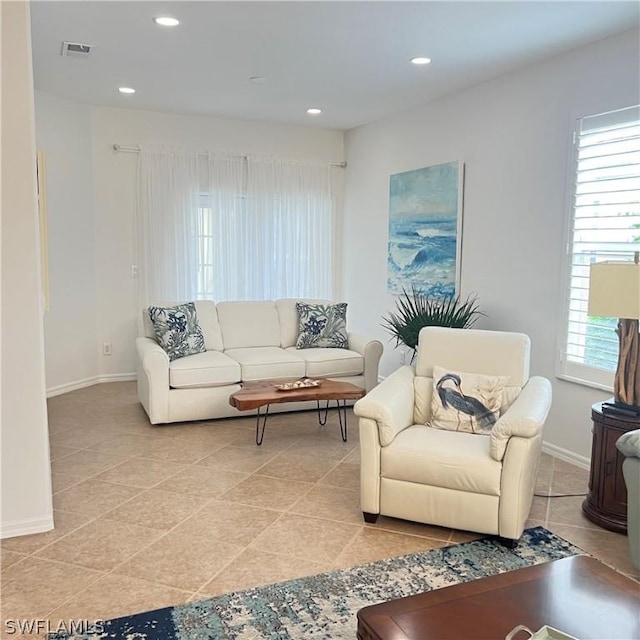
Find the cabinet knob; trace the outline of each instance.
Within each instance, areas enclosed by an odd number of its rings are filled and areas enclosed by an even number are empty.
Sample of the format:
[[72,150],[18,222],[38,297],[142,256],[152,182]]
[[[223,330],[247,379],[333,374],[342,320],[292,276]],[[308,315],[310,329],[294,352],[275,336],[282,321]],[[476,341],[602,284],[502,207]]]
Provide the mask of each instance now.
[[606,461],[605,466],[605,475],[610,475],[614,473],[615,469],[615,462],[613,461]]

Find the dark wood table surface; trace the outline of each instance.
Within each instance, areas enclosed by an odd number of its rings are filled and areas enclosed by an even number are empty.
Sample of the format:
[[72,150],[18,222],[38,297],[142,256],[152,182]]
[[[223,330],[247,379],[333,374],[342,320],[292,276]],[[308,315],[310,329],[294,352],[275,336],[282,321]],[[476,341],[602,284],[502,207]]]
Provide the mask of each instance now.
[[[640,640],[640,584],[588,556],[574,556],[558,560],[363,608],[358,613],[357,640],[502,640],[517,625],[522,624],[535,632],[546,624],[582,640]],[[529,638],[526,633],[521,632],[517,640]]]
[[329,379],[323,379],[322,383],[318,386],[281,391],[276,389],[274,385],[292,381],[292,379],[242,383],[242,388],[230,396],[229,403],[240,410],[249,410],[271,404],[294,402],[332,400],[357,400],[365,395],[365,390],[353,384]]

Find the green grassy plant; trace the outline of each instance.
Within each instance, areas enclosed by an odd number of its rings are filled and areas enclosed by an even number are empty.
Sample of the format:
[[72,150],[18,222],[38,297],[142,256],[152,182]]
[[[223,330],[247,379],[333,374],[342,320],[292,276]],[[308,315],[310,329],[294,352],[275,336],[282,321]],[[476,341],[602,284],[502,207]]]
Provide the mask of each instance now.
[[382,324],[383,328],[389,332],[395,341],[397,346],[403,344],[413,350],[412,361],[415,357],[419,332],[424,326],[439,326],[457,328],[468,328],[472,326],[480,315],[484,315],[478,308],[477,297],[471,296],[462,301],[460,296],[440,297],[430,297],[420,292],[412,285],[411,292],[407,292],[404,288],[396,303],[397,310],[383,317]]

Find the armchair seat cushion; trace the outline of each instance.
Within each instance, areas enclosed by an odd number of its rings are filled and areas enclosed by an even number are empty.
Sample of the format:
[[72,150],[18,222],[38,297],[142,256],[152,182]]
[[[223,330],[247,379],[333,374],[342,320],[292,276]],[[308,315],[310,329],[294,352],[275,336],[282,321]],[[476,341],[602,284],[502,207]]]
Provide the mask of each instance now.
[[279,347],[253,347],[251,348],[239,348],[226,350],[225,354],[239,363],[242,371],[242,381],[248,381],[263,380],[283,378],[299,378],[305,376],[305,362],[302,358]]
[[455,432],[431,428],[424,425],[414,425],[398,433],[391,443],[381,449],[380,460],[381,477],[385,478],[450,489],[471,493],[499,496],[502,464],[491,457],[489,450],[489,438],[485,438],[469,433]]
[[292,347],[286,350],[303,359],[306,364],[306,377],[313,377],[352,376],[363,374],[364,369],[364,357],[360,354],[354,351],[347,349],[323,348],[315,348],[299,349]]
[[219,351],[207,351],[172,361],[169,366],[169,386],[173,388],[188,388],[221,386],[238,383],[241,379],[241,369],[238,363]]

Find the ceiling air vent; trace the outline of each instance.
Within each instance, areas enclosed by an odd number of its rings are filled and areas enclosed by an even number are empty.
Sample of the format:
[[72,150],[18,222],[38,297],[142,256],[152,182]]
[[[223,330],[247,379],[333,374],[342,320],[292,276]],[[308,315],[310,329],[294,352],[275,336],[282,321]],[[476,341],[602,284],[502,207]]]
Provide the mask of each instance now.
[[88,57],[92,49],[92,45],[88,44],[70,42],[64,41],[62,44],[61,56]]

